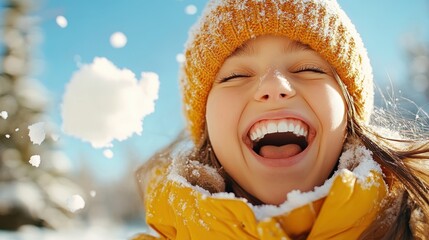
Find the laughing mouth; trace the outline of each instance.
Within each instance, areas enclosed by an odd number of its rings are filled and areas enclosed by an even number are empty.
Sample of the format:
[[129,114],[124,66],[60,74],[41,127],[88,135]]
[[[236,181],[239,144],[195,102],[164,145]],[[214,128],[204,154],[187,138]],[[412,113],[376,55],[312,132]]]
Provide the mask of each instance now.
[[257,154],[265,158],[278,159],[283,159],[291,157],[300,153],[306,149],[308,145],[308,135],[309,129],[308,125],[301,121],[294,119],[282,119],[278,120],[264,120],[257,123],[251,128],[248,134],[251,141],[251,149]]

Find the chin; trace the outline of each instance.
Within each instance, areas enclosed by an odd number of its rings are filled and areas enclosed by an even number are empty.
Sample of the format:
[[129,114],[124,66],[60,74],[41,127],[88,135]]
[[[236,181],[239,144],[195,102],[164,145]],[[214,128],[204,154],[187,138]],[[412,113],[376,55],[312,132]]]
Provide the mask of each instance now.
[[267,199],[261,199],[261,201],[268,205],[281,205],[283,203],[287,200],[286,195],[285,193],[284,195],[278,196],[272,196],[271,194],[271,197]]

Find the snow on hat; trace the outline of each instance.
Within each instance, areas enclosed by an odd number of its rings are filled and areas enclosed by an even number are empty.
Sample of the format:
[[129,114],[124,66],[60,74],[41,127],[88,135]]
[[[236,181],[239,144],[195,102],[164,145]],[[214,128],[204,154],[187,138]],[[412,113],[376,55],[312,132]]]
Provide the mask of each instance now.
[[369,59],[361,38],[348,17],[335,0],[211,0],[207,5],[200,19],[190,31],[190,35],[185,47],[185,55],[186,59],[182,66],[180,80],[184,104],[184,110],[187,121],[188,129],[195,144],[199,143],[205,127],[205,115],[207,98],[215,77],[226,58],[245,42],[250,39],[263,35],[285,36],[292,40],[298,41],[309,46],[327,60],[334,68],[350,93],[359,121],[368,122],[373,106],[373,77]]

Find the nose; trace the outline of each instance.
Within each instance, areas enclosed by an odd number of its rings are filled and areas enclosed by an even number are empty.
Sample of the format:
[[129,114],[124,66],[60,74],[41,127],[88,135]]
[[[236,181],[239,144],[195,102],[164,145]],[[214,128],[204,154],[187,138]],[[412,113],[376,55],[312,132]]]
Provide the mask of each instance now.
[[275,101],[287,99],[295,95],[296,91],[295,90],[288,79],[282,74],[278,71],[270,71],[260,78],[259,84],[254,96],[255,100],[262,102],[271,101]]

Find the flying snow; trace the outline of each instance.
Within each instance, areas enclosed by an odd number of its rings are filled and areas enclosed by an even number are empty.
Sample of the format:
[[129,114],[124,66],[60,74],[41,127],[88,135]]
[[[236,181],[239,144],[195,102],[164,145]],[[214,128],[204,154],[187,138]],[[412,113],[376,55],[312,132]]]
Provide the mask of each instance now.
[[0,113],[0,117],[4,118],[2,119],[7,119],[8,117],[8,112],[4,111],[1,111]]
[[111,147],[113,139],[121,141],[126,139],[135,133],[140,134],[143,129],[142,125],[144,117],[154,111],[155,105],[155,101],[158,97],[159,82],[157,73],[146,72],[142,72],[139,80],[137,80],[135,74],[127,69],[120,69],[106,58],[95,58],[91,64],[84,64],[78,71],[74,73],[66,88],[63,98],[62,109],[61,113],[63,121],[62,128],[65,133],[74,136],[92,144],[94,148]]
[[51,139],[56,142],[59,140],[59,135],[54,133],[52,134],[51,135]]
[[111,45],[116,48],[120,48],[124,47],[127,43],[127,38],[125,34],[121,32],[116,32],[111,35],[110,40]]
[[40,155],[33,155],[32,157],[31,155],[29,162],[32,166],[37,167],[39,167],[41,160]]
[[78,210],[83,209],[85,206],[85,202],[83,198],[79,195],[76,194],[71,196],[67,199],[67,207],[69,211],[73,213],[77,211]]
[[182,63],[185,62],[186,58],[185,60],[185,55],[181,53],[180,53],[176,55],[176,60],[178,63]]
[[68,23],[67,19],[63,16],[60,15],[56,17],[56,21],[57,25],[61,27],[62,28],[66,28],[68,24]]
[[95,190],[91,190],[90,192],[90,196],[93,197],[97,196],[96,195],[96,191]]
[[29,135],[30,139],[33,144],[38,144],[40,145],[44,140],[46,136],[44,128],[45,124],[44,122],[39,122],[32,125],[28,126],[29,131]]
[[195,5],[189,4],[191,5],[188,5],[185,9],[186,14],[191,15],[192,15],[196,14],[197,10],[197,7]]
[[103,155],[107,158],[111,159],[112,158],[114,154],[113,154],[112,150],[108,149],[107,149],[103,151]]

